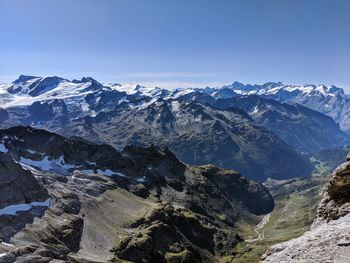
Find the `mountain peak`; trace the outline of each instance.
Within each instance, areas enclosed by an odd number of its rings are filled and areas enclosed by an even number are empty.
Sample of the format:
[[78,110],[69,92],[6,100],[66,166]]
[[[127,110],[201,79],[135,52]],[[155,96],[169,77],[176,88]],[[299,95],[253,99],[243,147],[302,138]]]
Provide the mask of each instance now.
[[75,80],[77,79],[72,80],[72,83],[78,84],[91,83],[91,85],[84,91],[91,90],[93,91],[98,90],[102,90],[104,87],[104,85],[103,85],[99,82],[98,81],[91,77],[84,77],[80,80]]
[[276,82],[267,82],[262,85],[264,87],[273,87],[284,86],[284,84],[280,81]]
[[36,76],[24,75],[20,75],[13,83],[17,84],[20,83],[25,82],[32,79],[36,78],[40,78]]
[[243,83],[236,81],[234,81],[231,86],[234,88],[241,88],[245,86]]
[[72,80],[73,83],[84,83],[88,82],[95,83],[99,83],[98,81],[91,77],[82,77],[81,80],[75,79]]

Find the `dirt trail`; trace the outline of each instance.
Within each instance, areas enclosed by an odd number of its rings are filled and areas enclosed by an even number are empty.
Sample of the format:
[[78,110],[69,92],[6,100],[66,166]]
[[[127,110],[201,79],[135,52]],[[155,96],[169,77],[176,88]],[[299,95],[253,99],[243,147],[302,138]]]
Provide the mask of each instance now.
[[247,239],[244,241],[250,243],[254,242],[265,239],[264,238],[264,233],[260,234],[258,230],[260,230],[268,223],[270,219],[271,213],[265,215],[259,223],[254,229],[254,231],[257,235],[259,237],[252,239]]

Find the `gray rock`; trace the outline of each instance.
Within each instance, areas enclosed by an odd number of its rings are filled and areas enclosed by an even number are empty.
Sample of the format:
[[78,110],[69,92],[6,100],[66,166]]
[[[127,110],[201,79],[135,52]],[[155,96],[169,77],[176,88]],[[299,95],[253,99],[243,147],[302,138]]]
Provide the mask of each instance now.
[[0,208],[6,207],[11,205],[27,203],[30,203],[34,201],[43,201],[48,198],[48,194],[46,190],[38,183],[30,171],[23,170],[21,166],[12,159],[10,155],[0,152]]

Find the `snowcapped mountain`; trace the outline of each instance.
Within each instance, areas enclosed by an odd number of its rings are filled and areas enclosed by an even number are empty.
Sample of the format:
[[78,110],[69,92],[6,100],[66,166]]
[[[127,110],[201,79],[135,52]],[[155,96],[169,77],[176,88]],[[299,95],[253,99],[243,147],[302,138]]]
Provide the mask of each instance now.
[[235,82],[230,85],[225,86],[215,89],[211,94],[216,98],[225,98],[225,96],[222,96],[220,92],[224,91],[229,90],[233,92],[231,98],[235,95],[251,95],[270,96],[274,96],[287,99],[299,96],[312,95],[318,95],[329,96],[333,97],[338,95],[343,96],[345,95],[343,89],[334,86],[316,85],[311,84],[307,85],[285,85],[281,82],[268,82],[264,84],[260,85],[256,84],[253,85],[249,84],[243,84],[239,82]]
[[77,103],[79,99],[83,96],[103,88],[98,82],[90,78],[84,78],[80,81],[70,81],[57,77],[41,77],[25,76],[21,75],[19,78],[9,85],[2,85],[0,93],[1,95],[1,104],[3,108],[7,108],[30,105],[35,102],[40,101],[45,101],[63,99],[70,101],[72,100]]
[[149,96],[152,97],[164,97],[168,96],[171,92],[168,90],[157,87],[147,87],[136,84],[131,83],[121,84],[115,83],[117,84],[105,84],[105,86],[117,91],[126,93],[129,95]]
[[280,82],[269,82],[261,85],[255,84],[243,84],[236,81],[230,85],[226,85],[221,87],[216,87],[200,89],[199,88],[177,89],[167,95],[169,98],[194,99],[203,103],[211,103],[215,99],[228,99],[241,96],[256,95],[269,99],[277,100],[284,103],[294,104],[296,103],[322,113],[332,118],[339,124],[341,129],[350,135],[350,99],[349,95],[345,93],[343,89],[332,85],[331,86],[310,84],[306,85],[286,85]]
[[[17,80],[10,84],[4,84],[0,86],[0,104],[2,109],[27,108],[34,108],[38,111],[42,111],[43,115],[49,111],[67,111],[75,116],[96,115],[95,109],[106,110],[112,109],[117,105],[131,98],[135,99],[138,96],[144,95],[134,93],[120,92],[115,89],[115,86],[105,86],[94,79],[90,77],[85,77],[80,80],[74,80],[70,81],[59,77],[37,77],[21,75]],[[124,86],[120,86],[122,90],[127,90],[128,85]]]
[[276,100],[287,103],[297,103],[314,110],[318,111],[327,115],[334,119],[340,125],[341,129],[349,134],[350,132],[350,97],[345,93],[343,89],[335,86],[315,85],[311,84],[307,85],[285,85],[280,82],[271,82],[260,85],[243,84],[235,81],[233,84],[214,89],[213,91],[209,93],[212,96],[217,99],[225,99],[243,95],[258,95],[262,97]]

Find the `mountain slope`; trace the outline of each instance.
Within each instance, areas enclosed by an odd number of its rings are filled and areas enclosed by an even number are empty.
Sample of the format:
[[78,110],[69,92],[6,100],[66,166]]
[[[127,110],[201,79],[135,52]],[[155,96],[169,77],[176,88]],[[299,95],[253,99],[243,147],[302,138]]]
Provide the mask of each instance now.
[[223,109],[227,109],[231,107],[237,107],[248,113],[256,122],[272,131],[291,146],[300,151],[311,153],[319,151],[323,149],[328,149],[350,144],[350,137],[340,130],[338,125],[329,117],[316,111],[310,109],[297,104],[290,105],[273,100],[265,99],[255,95],[241,96],[228,99],[218,99],[212,104],[216,107]]
[[[232,255],[233,248],[243,240],[238,235],[235,225],[238,220],[244,218],[251,220],[257,215],[268,213],[272,210],[274,204],[270,194],[263,186],[250,180],[231,170],[226,170],[211,166],[194,167],[183,164],[167,149],[127,147],[122,153],[107,145],[97,145],[79,140],[71,140],[50,132],[26,127],[15,127],[0,131],[0,137],[7,152],[0,154],[11,160],[16,160],[25,172],[34,174],[39,184],[47,190],[50,197],[49,206],[39,212],[33,209],[13,214],[0,214],[0,225],[6,232],[0,231],[0,262],[48,262],[54,260],[69,262],[102,262],[126,260],[134,262],[212,262],[219,258]],[[0,177],[4,176],[0,170]]]

